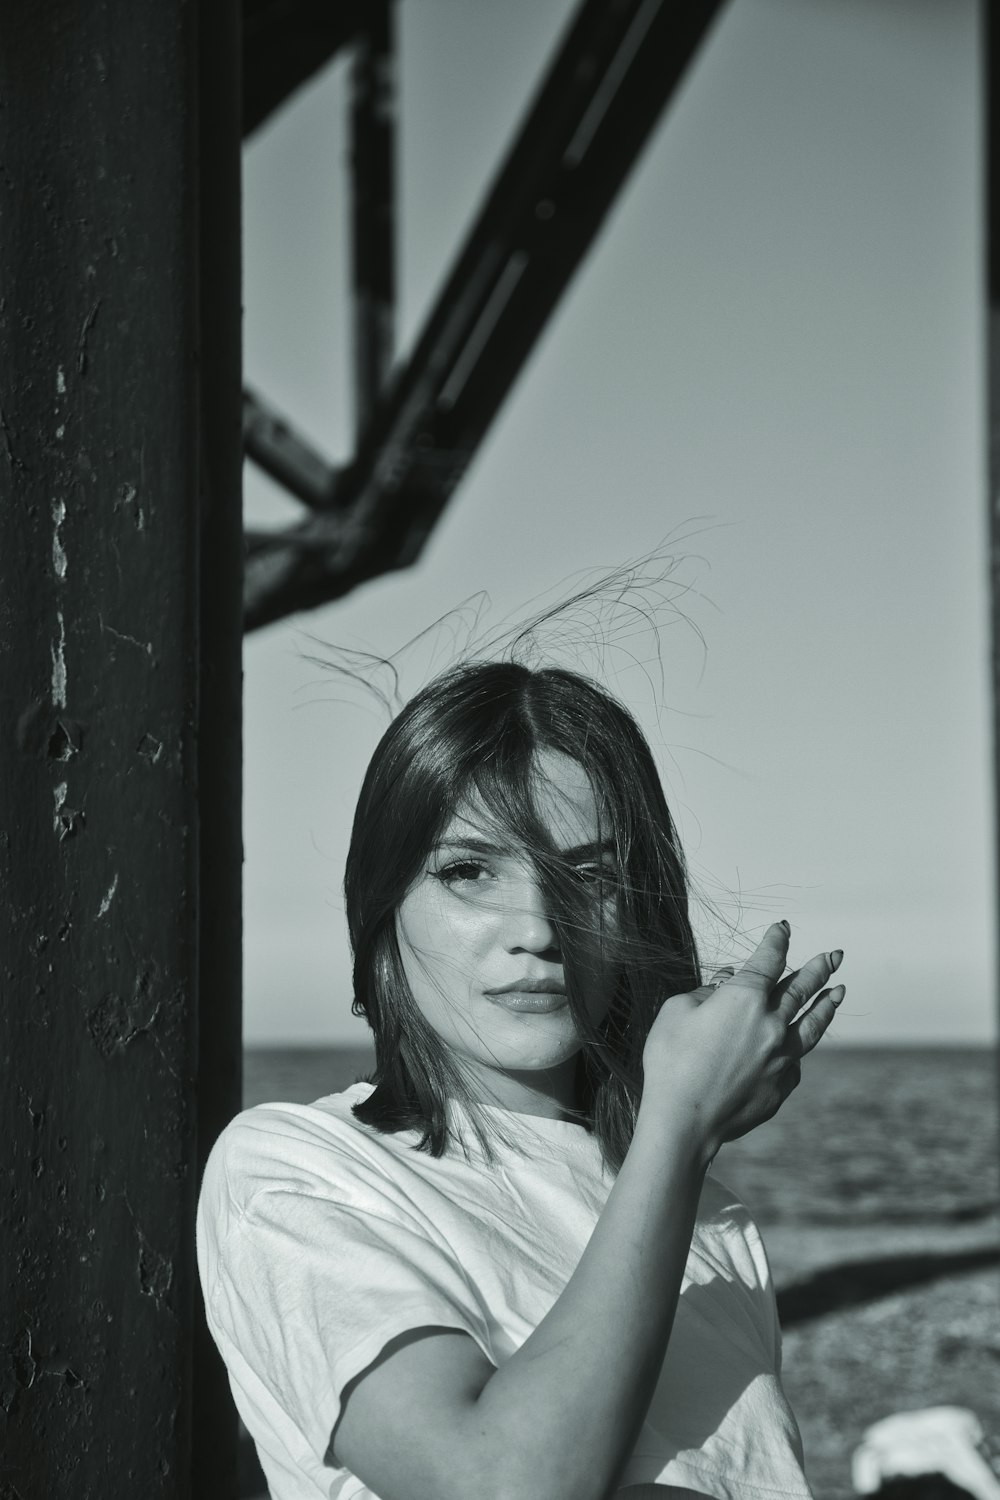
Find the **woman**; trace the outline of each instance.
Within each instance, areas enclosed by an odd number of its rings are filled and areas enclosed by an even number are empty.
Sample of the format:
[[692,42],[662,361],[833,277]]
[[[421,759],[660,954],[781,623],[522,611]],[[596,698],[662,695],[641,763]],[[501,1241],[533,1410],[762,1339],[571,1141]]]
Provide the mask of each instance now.
[[746,1209],[707,1171],[718,1147],[772,1116],[798,1080],[799,1061],[826,1031],[844,991],[825,987],[843,955],[822,954],[785,976],[788,924],[773,925],[745,966],[702,987],[688,913],[684,862],[648,746],[630,715],[592,682],[569,672],[492,662],[459,667],[432,682],[397,717],[376,749],[361,792],[345,874],[347,914],[355,961],[355,1010],[373,1026],[377,1061],[373,1078],[310,1105],[261,1105],[232,1121],[211,1153],[198,1208],[199,1265],[210,1324],[275,1500],[328,1496],[344,1500],[599,1500],[612,1495],[808,1496],[797,1429],[779,1384],[780,1337],[764,1247]]

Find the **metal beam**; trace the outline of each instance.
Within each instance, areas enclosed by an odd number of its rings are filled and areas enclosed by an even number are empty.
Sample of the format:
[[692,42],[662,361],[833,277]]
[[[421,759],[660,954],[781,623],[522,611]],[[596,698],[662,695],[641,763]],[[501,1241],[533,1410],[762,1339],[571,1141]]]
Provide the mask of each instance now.
[[254,462],[292,494],[311,508],[329,508],[334,502],[340,471],[332,465],[300,435],[294,431],[289,421],[256,393],[244,387],[242,407],[242,430],[244,451]]
[[[192,1173],[196,1187],[217,1134],[242,1107],[242,579],[241,282],[240,0],[199,0],[198,74],[197,229],[198,510],[199,514],[197,699],[198,963],[197,981],[196,1136]],[[193,1287],[188,1421],[192,1432],[190,1500],[227,1500],[238,1493],[239,1427],[226,1370],[208,1330],[193,1261],[193,1245],[187,1241],[183,1268]]]
[[190,184],[197,63],[196,12],[181,0],[145,0],[96,6],[11,0],[0,12],[4,186],[16,231],[0,240],[4,309],[2,576],[2,846],[3,1064],[8,1188],[4,1191],[3,1490],[29,1500],[55,1494],[165,1494],[165,1474],[187,1474],[191,1439],[186,1389],[193,1289],[187,1243],[193,1226],[197,943],[196,700],[197,613],[196,222]]
[[992,643],[992,686],[994,777],[997,794],[994,799],[994,891],[996,931],[1000,932],[1000,742],[1000,23],[991,0],[983,0],[980,12],[982,44],[984,199],[985,252],[984,257],[987,327],[987,476],[989,516]]
[[[194,1407],[209,1388],[192,1352],[196,1296],[193,1238],[199,1150],[239,1095],[239,875],[240,469],[237,36],[232,0],[110,0],[100,5],[10,0],[0,10],[0,140],[6,231],[0,239],[2,370],[0,381],[0,765],[0,1054],[3,1076],[2,1315],[0,1494],[30,1500],[66,1495],[190,1497]],[[236,1417],[219,1403],[199,1414],[219,1452],[235,1451]],[[196,1005],[204,983],[212,986],[201,1026]]]
[[244,78],[242,124],[244,137],[258,128],[303,85],[331,60],[339,49],[350,42],[366,19],[370,0],[243,0],[242,50]]
[[[355,39],[351,73],[350,148],[352,193],[350,246],[355,419],[359,437],[367,429],[388,380],[393,358],[395,313],[395,158],[396,86],[394,0],[373,0],[366,11],[364,26]],[[243,408],[244,447],[248,457],[310,508],[329,508],[334,502],[339,473],[259,395],[246,389]],[[294,19],[287,23],[294,32]]]
[[246,561],[245,623],[248,630],[341,596],[363,580],[414,561],[603,221],[663,110],[721,7],[720,0],[691,0],[681,8],[658,0],[584,0],[473,227],[406,367],[395,379],[350,468],[344,471],[327,512],[318,511],[299,526],[268,540],[258,538]]
[[395,295],[395,139],[396,95],[393,0],[373,0],[363,33],[355,49],[351,77],[351,123],[352,213],[351,262],[353,315],[355,424],[359,441],[368,428],[391,371],[394,343]]

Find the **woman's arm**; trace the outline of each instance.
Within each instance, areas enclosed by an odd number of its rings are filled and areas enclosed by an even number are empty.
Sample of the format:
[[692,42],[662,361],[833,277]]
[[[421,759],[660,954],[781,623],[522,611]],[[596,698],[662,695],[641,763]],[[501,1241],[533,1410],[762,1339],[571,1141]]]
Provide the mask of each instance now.
[[679,1292],[707,1159],[696,1133],[644,1103],[630,1149],[580,1261],[556,1303],[523,1345],[497,1370],[467,1333],[428,1332],[367,1371],[348,1393],[332,1442],[337,1458],[384,1500],[588,1500],[607,1495],[636,1442],[659,1374]]
[[658,1379],[674,1317],[710,1152],[695,1125],[663,1103],[647,1097],[643,1102],[631,1146],[587,1246],[562,1294],[529,1338],[489,1379],[477,1401],[482,1432],[491,1434],[499,1499],[597,1500],[609,1494],[635,1446]]
[[667,1347],[707,1164],[722,1142],[774,1113],[794,1084],[795,1056],[815,1044],[833,1016],[833,1001],[821,997],[801,1023],[800,1041],[789,1045],[789,1020],[836,967],[825,954],[814,960],[783,986],[777,985],[788,943],[784,929],[772,928],[744,971],[713,994],[675,997],[663,1006],[644,1051],[645,1086],[632,1143],[586,1248],[566,1286],[546,1316],[515,1353],[496,1370],[468,1334],[434,1330],[369,1368],[347,1396],[333,1442],[337,1457],[384,1500],[599,1500],[613,1496],[646,1416]]

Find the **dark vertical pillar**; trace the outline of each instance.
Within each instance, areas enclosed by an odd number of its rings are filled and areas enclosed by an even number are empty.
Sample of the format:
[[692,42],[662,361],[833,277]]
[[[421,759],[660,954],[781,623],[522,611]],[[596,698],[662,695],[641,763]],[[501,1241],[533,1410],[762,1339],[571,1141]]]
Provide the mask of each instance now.
[[[198,97],[199,332],[198,349],[200,440],[199,687],[198,712],[199,908],[197,1110],[197,1181],[218,1132],[241,1107],[242,1063],[242,593],[243,587],[241,333],[241,49],[239,0],[201,0]],[[195,1279],[191,1395],[193,1427],[192,1500],[232,1500],[237,1494],[237,1421],[224,1366],[206,1327],[200,1291]]]
[[351,73],[352,258],[355,422],[359,440],[365,432],[373,409],[387,381],[393,358],[395,294],[395,152],[396,86],[392,0],[372,0],[365,17],[365,29],[358,37]]
[[1000,934],[1000,813],[1000,26],[991,0],[984,0],[980,14],[983,56],[983,68],[985,271],[987,307],[986,353],[987,359],[987,477],[989,510],[992,643],[993,727],[995,770],[995,819],[997,856],[995,862],[996,904],[996,932]]
[[[199,189],[198,28],[211,6],[185,0],[9,1],[0,11],[0,337],[0,953],[4,1147],[2,1323],[0,1327],[0,1493],[22,1499],[189,1496],[192,1436],[193,1228],[199,1139],[198,1088],[212,1067],[223,1082],[200,1130],[203,1143],[237,1087],[223,1038],[238,1005],[239,965],[227,977],[198,1047],[199,964],[214,977],[231,958],[240,866],[229,867],[232,810],[201,825],[199,814],[237,760],[229,791],[238,805],[238,731],[224,573],[239,490],[227,413],[240,384],[234,312],[211,308],[200,330],[199,293],[238,297],[212,252],[202,256],[198,206],[212,196],[207,178]],[[217,881],[223,958],[204,957],[214,933],[199,918],[199,898]],[[212,148],[204,171],[221,170]],[[209,658],[216,678],[200,681]]]

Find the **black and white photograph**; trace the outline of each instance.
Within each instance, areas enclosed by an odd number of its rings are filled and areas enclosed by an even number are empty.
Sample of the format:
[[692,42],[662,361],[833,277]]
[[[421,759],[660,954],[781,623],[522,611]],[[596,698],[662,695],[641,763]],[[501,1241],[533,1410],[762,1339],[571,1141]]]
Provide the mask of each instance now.
[[1000,1129],[998,1052],[1000,695],[1000,25],[986,0],[11,0],[0,10],[0,952],[7,1185],[2,1198],[1,1500],[1000,1500]]

